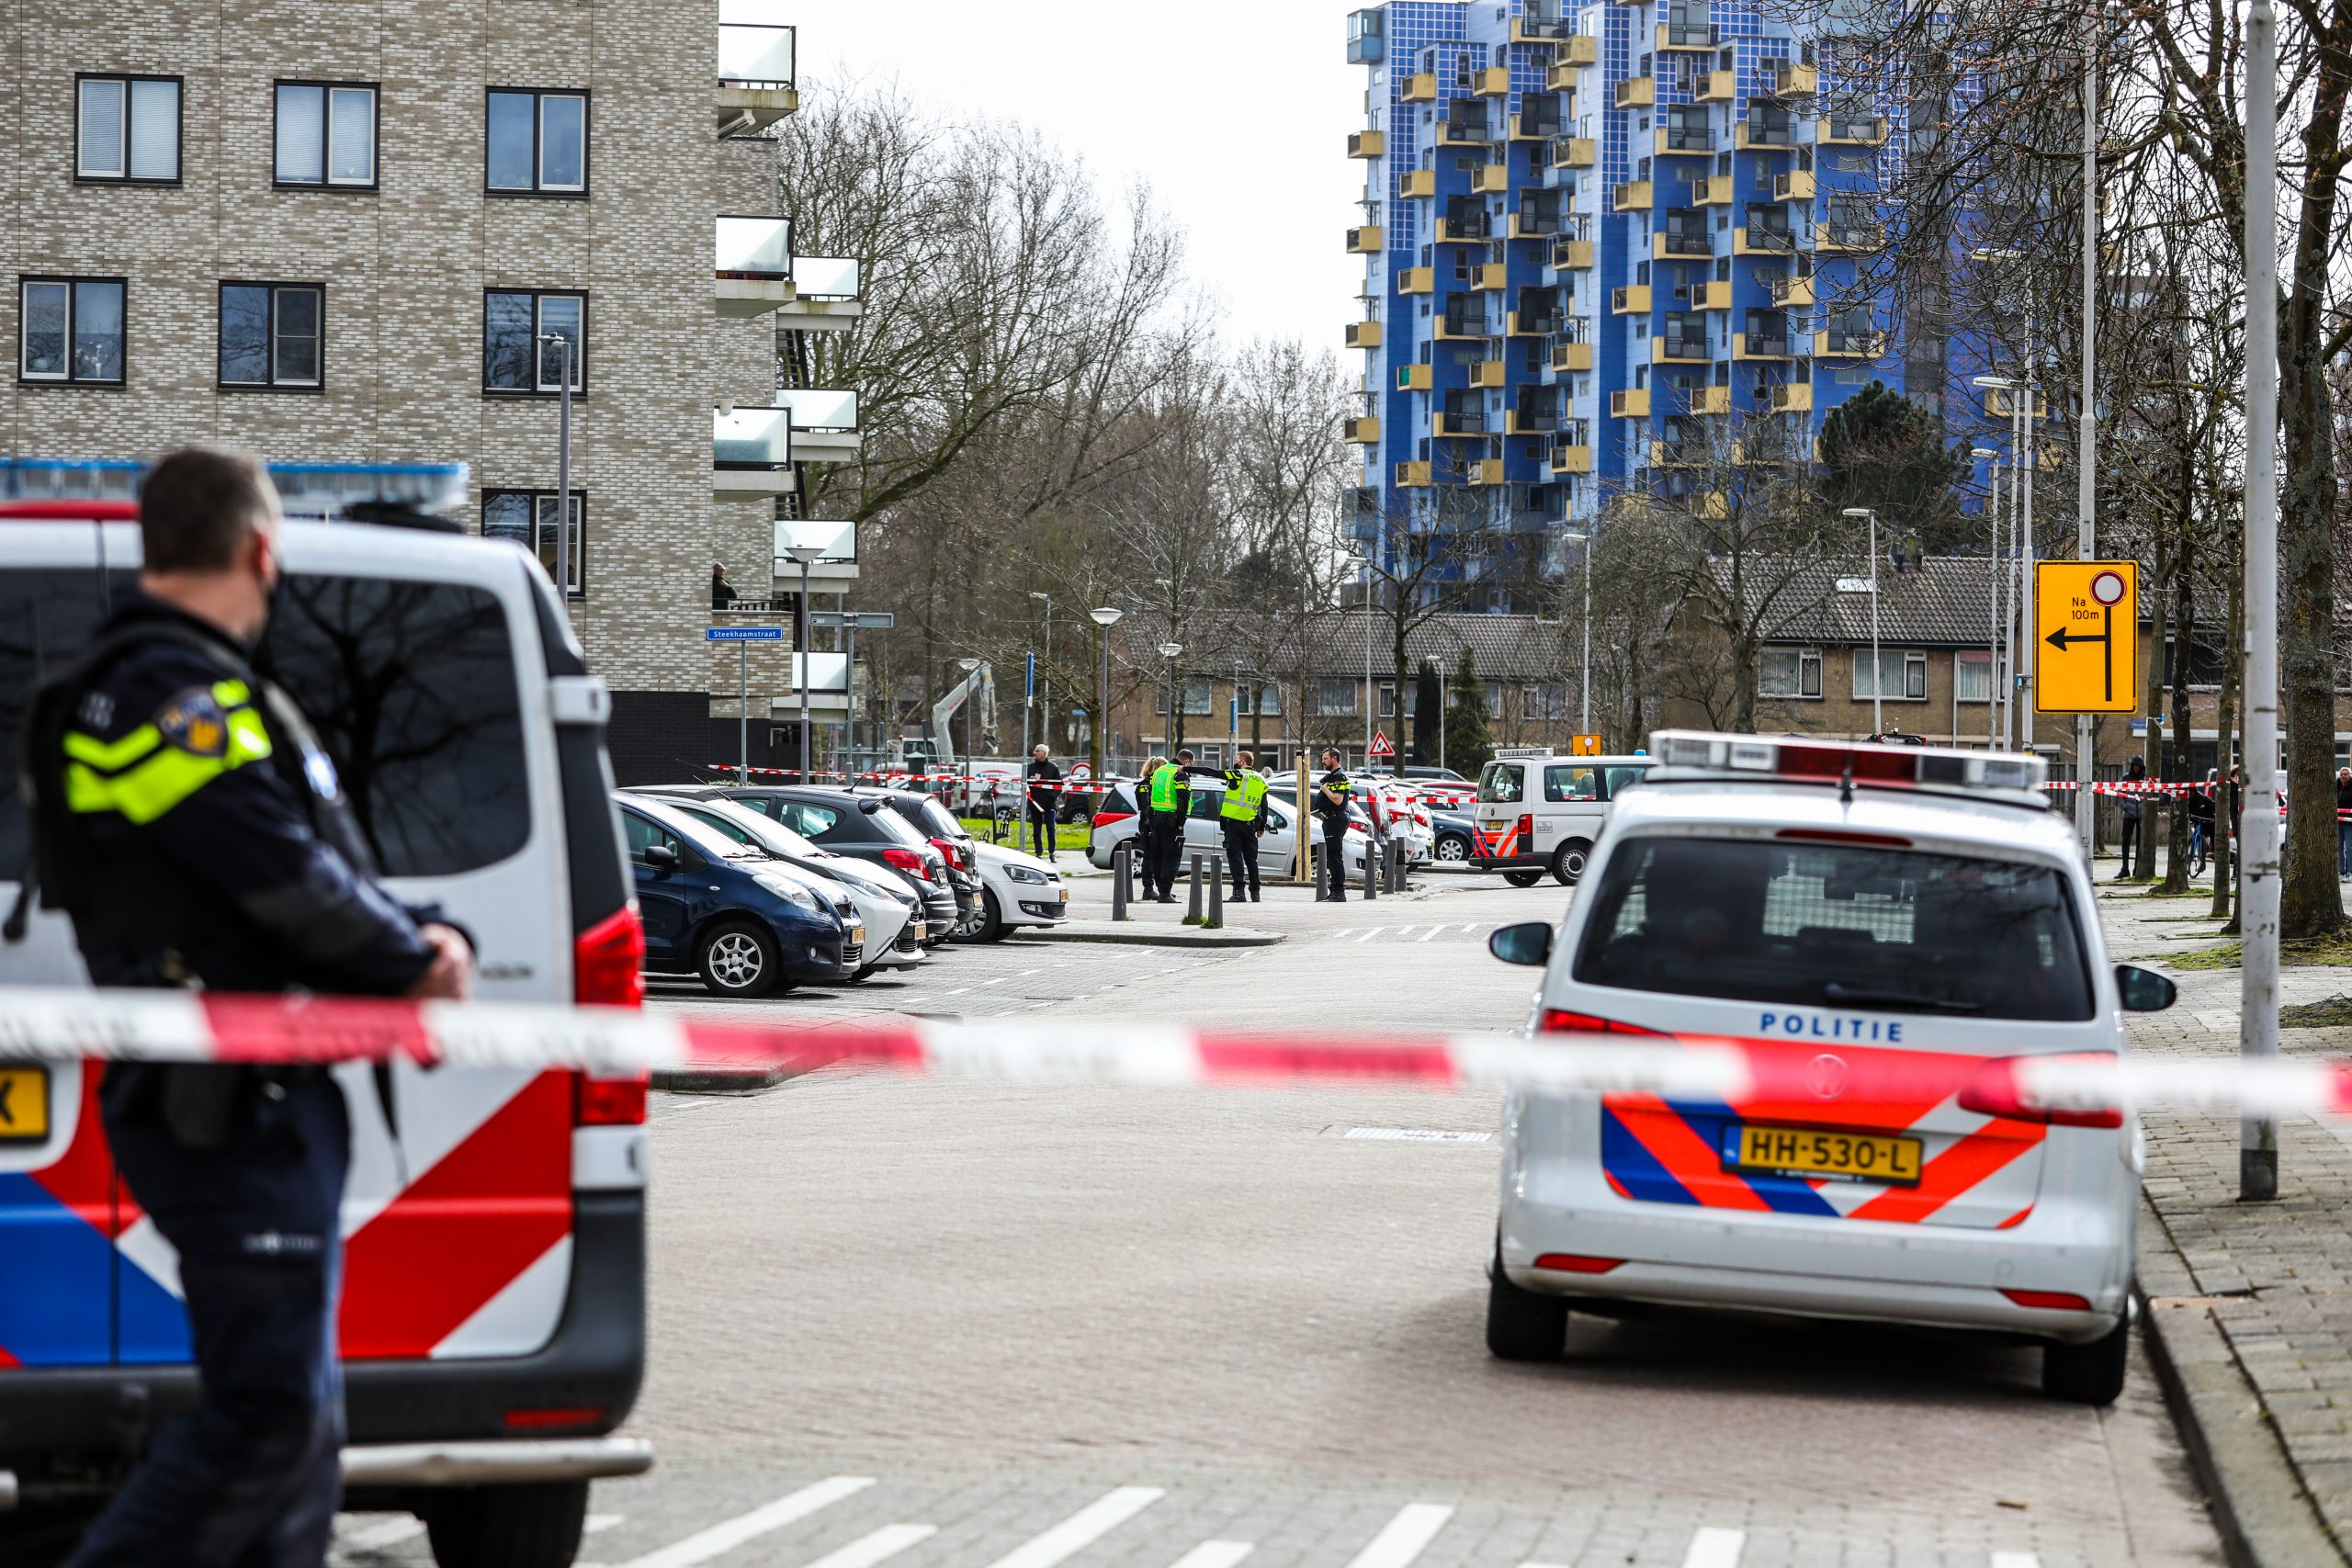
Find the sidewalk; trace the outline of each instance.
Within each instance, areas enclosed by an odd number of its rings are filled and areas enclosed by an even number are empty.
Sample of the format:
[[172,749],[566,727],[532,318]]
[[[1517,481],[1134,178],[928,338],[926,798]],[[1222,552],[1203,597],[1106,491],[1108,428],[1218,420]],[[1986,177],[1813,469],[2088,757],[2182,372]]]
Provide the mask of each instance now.
[[[2352,1536],[2352,1125],[2300,1116],[2280,1124],[2280,1198],[2267,1204],[2237,1202],[2239,1126],[2234,1117],[2154,1111],[2143,1117],[2148,1147],[2141,1271],[2150,1343],[2214,1502],[2216,1519],[2238,1563],[2341,1565]],[[2173,1010],[2131,1020],[2132,1048],[2149,1055],[2232,1054],[2237,1045],[2240,970],[2170,972],[2181,989]],[[2207,899],[2154,898],[2102,886],[2101,909],[2113,957],[2161,966],[2167,954],[2216,943]],[[2287,1007],[2352,993],[2352,966],[2290,966],[2282,970],[2281,998]],[[2352,1055],[2352,1028],[2281,1030],[2283,1055]]]

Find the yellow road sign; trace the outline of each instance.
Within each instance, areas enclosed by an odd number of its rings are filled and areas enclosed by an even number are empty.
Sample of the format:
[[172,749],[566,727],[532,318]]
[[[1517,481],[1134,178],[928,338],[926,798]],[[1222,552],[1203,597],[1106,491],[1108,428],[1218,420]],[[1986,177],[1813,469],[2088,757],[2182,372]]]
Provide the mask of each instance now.
[[1596,734],[1578,734],[1571,737],[1570,755],[1600,755],[1603,750],[1603,738]]
[[2138,712],[2136,563],[2130,561],[2051,561],[2035,564],[2034,620],[2034,707],[2038,713]]

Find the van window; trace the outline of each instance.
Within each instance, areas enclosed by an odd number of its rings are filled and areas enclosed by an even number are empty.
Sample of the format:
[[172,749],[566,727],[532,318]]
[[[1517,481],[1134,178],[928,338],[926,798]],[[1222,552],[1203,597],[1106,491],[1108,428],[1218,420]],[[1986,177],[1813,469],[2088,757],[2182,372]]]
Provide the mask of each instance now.
[[1598,770],[1589,764],[1547,764],[1544,770],[1544,799],[1548,802],[1594,802],[1600,799],[1600,782]]
[[1576,957],[1575,977],[1590,985],[1769,1004],[1866,1007],[1882,1011],[1941,1013],[1991,1020],[2078,1021],[2092,1018],[2092,986],[2065,882],[2054,868],[1975,858],[1861,846],[1808,846],[1649,836],[1627,840],[1610,858]]
[[285,687],[313,725],[384,874],[394,876],[447,875],[489,866],[521,851],[530,836],[530,820],[517,663],[501,601],[486,590],[460,583],[308,575],[288,577],[254,663]]
[[1489,761],[1481,772],[1476,798],[1480,803],[1514,804],[1522,802],[1524,791],[1524,780],[1521,764]]
[[1641,783],[1648,770],[1646,765],[1616,765],[1603,769],[1604,798],[1613,799],[1621,790]]

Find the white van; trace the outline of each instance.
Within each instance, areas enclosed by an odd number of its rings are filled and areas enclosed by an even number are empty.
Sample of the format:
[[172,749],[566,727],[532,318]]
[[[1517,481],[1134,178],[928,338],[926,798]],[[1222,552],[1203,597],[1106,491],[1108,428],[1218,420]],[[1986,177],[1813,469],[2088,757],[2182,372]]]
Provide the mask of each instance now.
[[1542,750],[1518,750],[1504,749],[1482,769],[1472,810],[1474,829],[1473,867],[1500,871],[1514,886],[1532,886],[1547,870],[1564,886],[1578,883],[1609,814],[1611,799],[1621,790],[1639,783],[1655,760],[1645,755],[1570,756]]

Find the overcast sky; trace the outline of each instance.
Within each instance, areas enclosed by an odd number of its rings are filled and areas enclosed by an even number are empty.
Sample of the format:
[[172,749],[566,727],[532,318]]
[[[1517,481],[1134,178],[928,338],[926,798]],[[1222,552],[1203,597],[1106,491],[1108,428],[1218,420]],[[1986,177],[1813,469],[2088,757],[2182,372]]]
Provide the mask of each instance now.
[[1306,0],[1186,0],[1148,6],[1093,0],[885,0],[854,6],[812,6],[798,27],[798,71],[805,97],[845,79],[897,79],[910,95],[954,111],[1023,121],[1087,158],[1114,203],[1119,187],[1141,178],[1188,234],[1188,271],[1221,304],[1222,330],[1236,342],[1256,335],[1294,335],[1337,351],[1361,282],[1361,259],[1343,254],[1343,230],[1356,222],[1364,164],[1345,159],[1345,135],[1363,125],[1363,68],[1343,62],[1345,5]]

